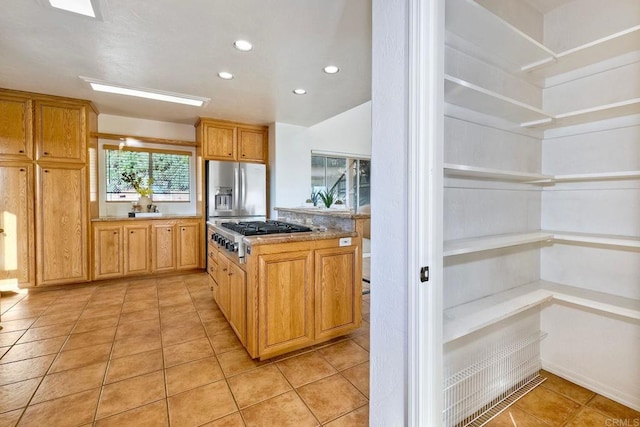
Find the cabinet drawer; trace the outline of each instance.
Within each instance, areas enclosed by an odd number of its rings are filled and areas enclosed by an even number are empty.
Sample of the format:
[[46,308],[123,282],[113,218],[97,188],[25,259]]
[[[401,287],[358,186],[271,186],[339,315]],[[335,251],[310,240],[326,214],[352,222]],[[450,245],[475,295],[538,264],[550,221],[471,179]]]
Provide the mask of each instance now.
[[207,269],[209,274],[212,278],[217,279],[218,269],[218,264],[215,258],[209,257],[208,258]]

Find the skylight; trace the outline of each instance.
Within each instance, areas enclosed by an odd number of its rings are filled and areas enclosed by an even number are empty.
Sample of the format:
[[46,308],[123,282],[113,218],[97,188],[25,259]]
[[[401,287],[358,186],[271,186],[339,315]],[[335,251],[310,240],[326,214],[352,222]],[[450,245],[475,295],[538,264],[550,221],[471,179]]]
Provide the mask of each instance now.
[[49,0],[49,2],[52,7],[75,13],[95,18],[96,16],[91,0]]

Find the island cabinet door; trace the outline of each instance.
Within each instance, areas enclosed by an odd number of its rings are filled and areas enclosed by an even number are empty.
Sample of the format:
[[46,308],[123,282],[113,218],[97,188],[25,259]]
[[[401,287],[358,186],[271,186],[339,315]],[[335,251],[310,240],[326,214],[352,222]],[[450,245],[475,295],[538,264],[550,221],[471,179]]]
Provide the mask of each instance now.
[[246,307],[246,281],[245,272],[233,262],[229,262],[229,308],[228,312],[229,322],[231,326],[242,343],[246,345],[246,318],[247,314]]
[[313,260],[311,250],[259,255],[258,260],[259,289],[258,294],[259,303],[258,312],[258,349],[261,359],[313,344],[314,340],[313,285]]
[[229,260],[220,252],[217,253],[217,264],[216,281],[218,285],[216,302],[227,319],[229,319],[230,292],[229,283]]
[[326,339],[341,335],[360,326],[362,321],[361,310],[361,270],[358,258],[360,254],[356,246],[316,250],[315,255],[315,328],[316,339]]

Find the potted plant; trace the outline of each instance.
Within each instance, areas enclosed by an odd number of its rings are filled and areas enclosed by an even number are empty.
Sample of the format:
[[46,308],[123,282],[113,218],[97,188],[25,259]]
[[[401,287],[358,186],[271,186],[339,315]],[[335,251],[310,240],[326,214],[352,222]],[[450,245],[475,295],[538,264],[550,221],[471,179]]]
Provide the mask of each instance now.
[[328,191],[325,190],[318,193],[319,196],[326,208],[330,208],[336,200],[336,194],[334,190]]
[[140,197],[138,203],[140,205],[142,212],[148,212],[149,206],[153,203],[150,197],[153,192],[152,188],[153,180],[152,178],[147,178],[147,184],[143,186],[143,175],[138,172],[130,170],[122,173],[122,181],[130,185]]

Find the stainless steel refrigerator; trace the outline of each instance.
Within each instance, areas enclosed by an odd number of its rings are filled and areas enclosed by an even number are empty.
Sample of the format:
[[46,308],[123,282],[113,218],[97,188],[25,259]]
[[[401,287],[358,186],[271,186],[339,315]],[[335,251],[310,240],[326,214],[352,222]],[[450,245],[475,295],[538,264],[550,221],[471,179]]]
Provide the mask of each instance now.
[[208,218],[239,218],[262,219],[266,218],[266,166],[262,164],[245,163],[221,161],[209,161],[206,169],[207,175],[207,206]]

